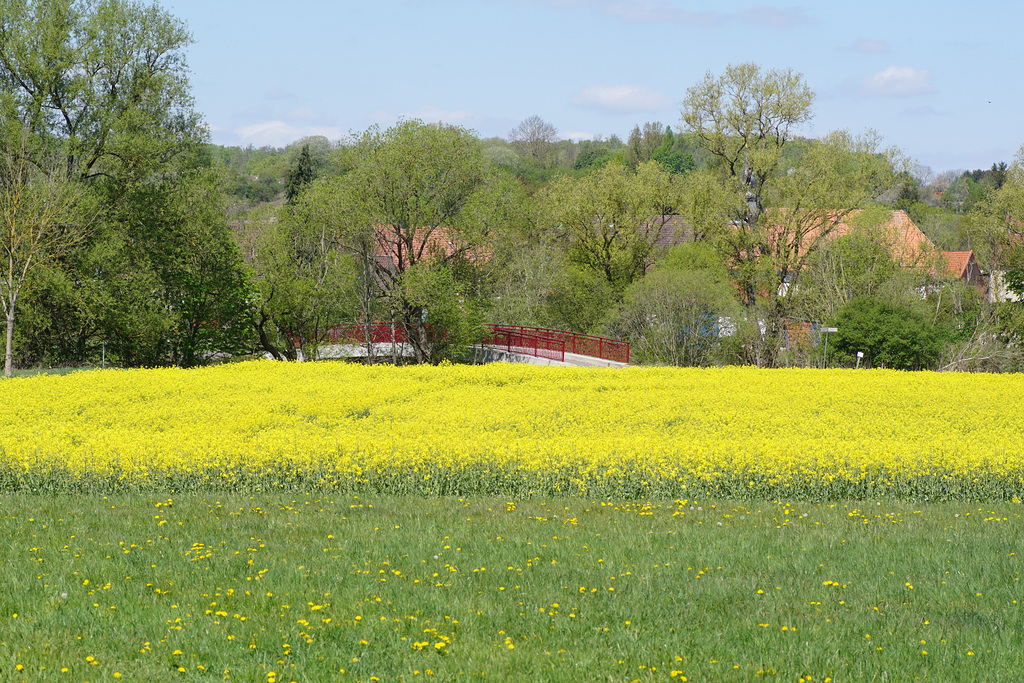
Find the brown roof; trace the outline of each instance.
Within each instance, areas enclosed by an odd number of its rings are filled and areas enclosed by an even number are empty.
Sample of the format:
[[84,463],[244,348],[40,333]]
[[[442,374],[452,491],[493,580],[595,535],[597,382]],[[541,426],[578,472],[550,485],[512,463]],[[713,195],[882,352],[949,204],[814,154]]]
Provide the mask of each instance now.
[[412,264],[424,260],[446,260],[460,253],[471,262],[488,261],[492,254],[485,248],[469,245],[456,230],[445,226],[423,227],[417,229],[413,232],[411,249],[402,232],[390,225],[381,225],[374,228],[375,245],[374,254],[376,261],[383,263],[390,262],[391,270],[396,273],[400,261],[403,270]]
[[971,260],[974,256],[973,251],[941,251],[944,260],[945,272],[958,278],[962,278],[966,276],[968,272]]
[[670,248],[677,245],[694,241],[694,231],[692,226],[679,215],[667,215],[660,218],[661,224],[655,238],[653,245],[656,250]]
[[[884,224],[876,227],[886,242],[891,256],[901,266],[907,267],[920,265],[923,260],[936,252],[935,246],[927,236],[923,233],[903,210],[892,210]],[[849,234],[858,230],[856,218],[862,214],[864,210],[854,210],[836,222],[828,234],[829,239]],[[821,232],[812,230],[805,237],[803,244],[804,248],[809,247]]]

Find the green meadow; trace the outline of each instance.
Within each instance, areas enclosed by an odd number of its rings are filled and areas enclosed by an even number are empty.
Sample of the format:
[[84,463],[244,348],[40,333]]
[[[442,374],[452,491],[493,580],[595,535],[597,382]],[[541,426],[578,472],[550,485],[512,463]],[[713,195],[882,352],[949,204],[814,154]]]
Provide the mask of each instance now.
[[853,503],[760,503],[696,500],[634,502],[564,498],[531,499],[277,494],[260,495],[0,496],[0,681],[389,681],[393,680],[714,681],[1019,680],[1023,669],[1021,560],[1024,532],[1020,505],[876,501]]

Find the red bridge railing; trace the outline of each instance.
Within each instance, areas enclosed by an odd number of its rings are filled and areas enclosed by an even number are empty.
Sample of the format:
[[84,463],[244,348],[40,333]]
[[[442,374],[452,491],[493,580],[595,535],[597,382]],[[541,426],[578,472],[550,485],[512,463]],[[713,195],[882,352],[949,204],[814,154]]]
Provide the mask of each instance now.
[[484,340],[484,345],[511,352],[560,361],[564,361],[565,349],[565,343],[562,341],[492,325],[490,326],[491,334]]
[[624,341],[552,329],[502,325],[491,325],[490,327],[494,332],[503,331],[515,332],[544,339],[563,342],[565,352],[588,356],[625,363],[629,363],[629,343]]
[[[629,343],[619,340],[552,329],[503,325],[487,325],[488,333],[483,341],[485,345],[517,353],[563,361],[566,352],[625,363],[629,362]],[[369,327],[355,322],[333,326],[327,336],[328,343],[389,343],[393,341],[399,343],[408,341],[404,327],[400,324],[376,323]]]

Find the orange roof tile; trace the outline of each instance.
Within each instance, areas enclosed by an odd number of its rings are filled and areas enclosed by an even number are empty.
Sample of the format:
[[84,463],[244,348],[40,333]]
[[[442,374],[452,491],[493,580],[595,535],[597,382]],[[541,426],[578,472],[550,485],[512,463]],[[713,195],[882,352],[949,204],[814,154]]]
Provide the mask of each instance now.
[[965,278],[968,274],[970,263],[974,255],[973,251],[970,250],[966,251],[945,251],[941,252],[944,260],[945,270],[948,274],[958,278]]

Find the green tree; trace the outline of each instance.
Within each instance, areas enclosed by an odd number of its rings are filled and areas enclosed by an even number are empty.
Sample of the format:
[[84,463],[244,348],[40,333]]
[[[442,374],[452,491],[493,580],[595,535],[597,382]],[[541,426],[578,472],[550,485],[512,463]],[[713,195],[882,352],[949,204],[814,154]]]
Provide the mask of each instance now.
[[252,351],[253,342],[247,311],[252,292],[242,264],[241,255],[227,224],[219,175],[209,168],[180,166],[172,177],[154,176],[149,182],[133,184],[120,205],[125,230],[107,232],[95,248],[106,254],[108,269],[104,290],[108,297],[102,319],[103,335],[112,342],[112,350],[126,364],[195,366],[203,364],[220,355],[236,355]]
[[702,366],[713,362],[720,338],[720,321],[735,314],[736,305],[727,270],[719,257],[708,245],[697,243],[677,246],[644,278],[635,282],[628,288],[611,329],[613,335],[631,342],[633,354],[640,363],[685,366]]
[[690,196],[683,206],[697,233],[710,238],[728,260],[738,289],[751,317],[764,322],[764,341],[750,360],[760,365],[774,365],[790,304],[784,295],[797,284],[807,259],[827,240],[845,217],[894,184],[895,150],[881,150],[879,139],[872,132],[857,138],[843,131],[827,134],[797,158],[784,155],[797,127],[810,120],[813,94],[800,75],[791,71],[763,70],[750,63],[728,67],[720,78],[708,74],[703,82],[689,89],[682,110],[683,123],[715,160],[706,172],[688,176]]
[[568,261],[601,276],[619,296],[629,284],[642,277],[649,263],[655,241],[680,198],[680,187],[660,163],[649,161],[641,164],[635,173],[622,164],[609,164],[582,178],[562,177],[553,182],[543,191],[539,200],[543,226],[567,242]]
[[989,275],[988,290],[990,301],[995,302],[1002,298],[1004,289],[1008,289],[1019,296],[1024,296],[1024,250],[1021,246],[1022,225],[1024,225],[1024,146],[1020,147],[1012,164],[1004,170],[1005,177],[1002,185],[974,207],[964,218],[962,229],[970,248],[974,250],[979,263]]
[[671,174],[683,174],[695,169],[696,165],[693,155],[689,152],[685,153],[676,149],[675,136],[671,128],[667,126],[662,144],[654,151],[652,158],[665,166]]
[[861,351],[864,355],[864,363],[870,366],[907,370],[931,369],[938,361],[942,348],[942,341],[938,332],[930,326],[924,316],[912,308],[893,304],[866,296],[852,299],[840,312],[836,322],[839,331],[834,335],[834,347],[837,357],[845,358],[848,363]]
[[310,153],[309,145],[305,144],[302,148],[298,157],[295,167],[289,171],[286,183],[286,203],[294,204],[302,190],[312,182],[317,177],[317,171]]
[[547,292],[544,303],[546,317],[553,328],[582,333],[594,333],[598,332],[621,299],[623,292],[616,291],[600,272],[568,262],[555,275],[551,289]]
[[85,238],[89,223],[87,213],[82,211],[83,191],[78,181],[65,179],[61,174],[48,175],[28,163],[27,154],[7,152],[0,155],[0,298],[6,318],[6,335],[4,375],[10,378],[13,367],[14,333],[17,305],[23,288],[35,269],[59,258]]
[[245,285],[238,279],[237,252],[233,256],[219,187],[209,169],[214,160],[206,143],[207,131],[193,105],[184,50],[193,42],[185,24],[157,6],[132,0],[0,0],[0,148],[13,149],[22,131],[28,129],[29,159],[36,167],[69,180],[81,181],[96,209],[90,236],[31,281],[33,336],[26,345],[39,356],[62,362],[86,361],[100,340],[106,340],[122,363],[195,363],[221,352],[234,353],[239,347],[238,326],[213,329],[210,324],[229,325],[235,309],[244,313]]
[[665,141],[665,127],[659,122],[646,122],[642,128],[638,125],[633,127],[627,142],[626,161],[629,166],[635,168],[641,163],[652,160]]
[[319,347],[327,341],[331,328],[355,316],[357,309],[357,286],[359,274],[351,257],[340,245],[337,234],[322,217],[323,202],[314,183],[309,192],[303,194],[294,206],[286,207],[279,212],[268,209],[253,216],[248,253],[251,275],[259,294],[251,311],[251,323],[262,349],[279,360],[316,359]]
[[848,302],[860,296],[869,296],[884,299],[899,299],[901,292],[911,290],[911,282],[897,263],[895,251],[899,246],[890,242],[878,225],[889,219],[889,211],[880,206],[853,218],[853,231],[829,240],[821,245],[805,262],[805,271],[801,274],[800,287],[793,290],[792,297],[793,311],[802,319],[818,322],[833,320]]
[[477,314],[475,300],[486,294],[474,274],[490,261],[495,233],[503,229],[523,191],[514,181],[491,170],[478,140],[470,131],[454,126],[424,124],[419,121],[405,121],[385,131],[372,127],[357,141],[350,153],[351,170],[345,176],[316,183],[307,192],[319,207],[319,222],[366,268],[382,300],[382,308],[391,312],[405,329],[418,362],[439,362],[449,350],[476,339],[458,336],[461,330],[472,330],[470,325],[441,326],[431,326],[430,297],[453,291],[446,283],[454,281],[463,307],[445,306],[446,311],[462,310],[469,319]]
[[205,141],[206,131],[193,107],[184,50],[193,41],[184,24],[154,4],[148,5],[130,0],[0,0],[0,123],[9,141],[19,139],[23,125],[28,127],[40,162],[59,153],[66,177],[118,179],[139,178],[166,164],[169,160]]

